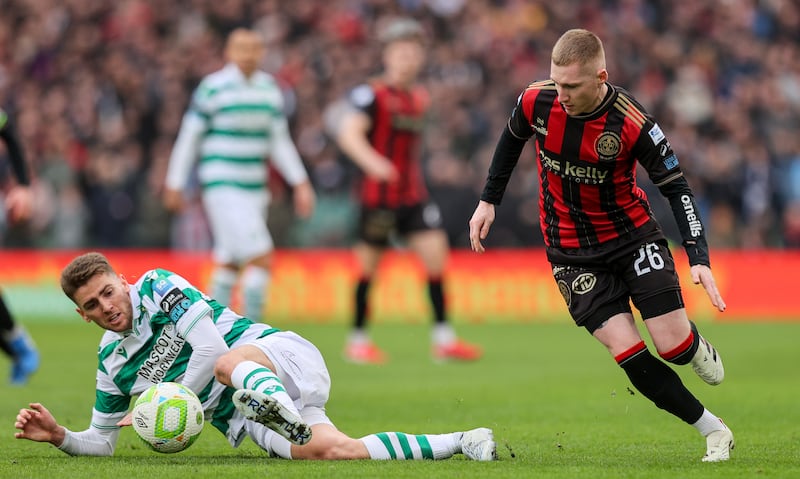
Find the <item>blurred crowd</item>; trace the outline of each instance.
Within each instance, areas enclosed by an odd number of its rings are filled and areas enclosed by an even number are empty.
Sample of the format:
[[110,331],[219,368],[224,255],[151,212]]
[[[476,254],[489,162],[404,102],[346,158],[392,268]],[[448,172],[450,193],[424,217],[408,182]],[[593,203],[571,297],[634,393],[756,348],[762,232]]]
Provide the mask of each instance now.
[[[271,231],[280,247],[336,247],[350,245],[358,207],[352,194],[358,170],[340,156],[325,131],[325,108],[381,67],[376,34],[394,16],[412,16],[427,29],[429,58],[425,79],[434,99],[424,161],[432,194],[442,208],[452,245],[467,247],[467,223],[479,196],[494,146],[519,93],[531,81],[549,77],[549,54],[553,43],[564,30],[580,26],[594,31],[604,40],[611,82],[630,90],[656,118],[667,134],[701,206],[712,248],[800,248],[800,3],[791,0],[411,0],[0,0],[0,105],[11,114],[33,172],[37,200],[35,220],[24,226],[0,225],[2,244],[8,247],[166,247],[201,250],[210,246],[200,203],[179,217],[172,217],[161,207],[160,196],[169,155],[191,92],[203,76],[221,67],[223,37],[236,26],[252,26],[263,32],[268,47],[262,68],[276,76],[285,88],[293,135],[320,197],[315,217],[301,222],[292,217],[286,189],[277,174],[272,175]],[[539,245],[536,167],[528,145],[499,213],[487,246]],[[639,176],[670,236],[677,236],[666,204],[643,174]],[[11,180],[7,162],[0,160],[0,185]]]

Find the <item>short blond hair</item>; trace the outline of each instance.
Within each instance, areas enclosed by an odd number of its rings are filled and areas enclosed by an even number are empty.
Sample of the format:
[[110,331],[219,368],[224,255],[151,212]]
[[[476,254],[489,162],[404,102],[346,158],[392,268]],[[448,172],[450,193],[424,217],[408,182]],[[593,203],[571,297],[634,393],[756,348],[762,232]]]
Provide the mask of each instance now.
[[565,32],[558,40],[555,44],[552,50],[551,60],[554,65],[559,66],[567,66],[577,63],[584,66],[595,66],[599,69],[605,68],[605,55],[602,42],[596,34],[584,29],[572,29]]

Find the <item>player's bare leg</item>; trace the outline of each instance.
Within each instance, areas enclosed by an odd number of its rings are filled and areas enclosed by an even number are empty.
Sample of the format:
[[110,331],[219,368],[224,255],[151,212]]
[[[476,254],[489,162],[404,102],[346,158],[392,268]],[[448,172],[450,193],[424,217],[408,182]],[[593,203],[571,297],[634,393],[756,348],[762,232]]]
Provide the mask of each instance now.
[[435,320],[432,332],[432,353],[435,360],[440,361],[452,360],[457,361],[471,361],[479,359],[482,355],[482,351],[480,347],[459,339],[448,320],[443,284],[443,276],[449,254],[449,246],[445,231],[438,229],[433,229],[411,233],[408,238],[408,246],[420,259],[425,267],[428,280],[428,289]]

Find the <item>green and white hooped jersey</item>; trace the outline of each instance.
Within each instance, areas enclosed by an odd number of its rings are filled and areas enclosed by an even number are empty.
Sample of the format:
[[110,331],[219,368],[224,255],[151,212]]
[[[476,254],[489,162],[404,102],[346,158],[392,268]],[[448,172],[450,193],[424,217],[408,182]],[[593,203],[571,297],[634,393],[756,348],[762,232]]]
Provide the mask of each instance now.
[[205,77],[193,94],[191,105],[185,115],[170,160],[167,182],[168,187],[181,189],[187,180],[191,165],[199,158],[198,175],[202,188],[224,186],[248,189],[266,189],[268,170],[265,159],[270,160],[292,186],[307,179],[307,174],[291,137],[284,109],[284,96],[272,75],[257,70],[247,79],[233,63],[224,68]]
[[[266,324],[254,322],[241,316],[207,296],[182,277],[167,270],[155,269],[145,273],[130,289],[133,312],[132,330],[124,334],[108,331],[102,337],[98,352],[98,368],[96,378],[96,397],[93,414],[92,426],[99,429],[116,429],[115,425],[128,411],[132,397],[141,393],[154,383],[169,381],[182,382],[192,350],[185,339],[187,332],[203,317],[211,313],[217,329],[230,348],[279,331]],[[226,435],[235,410],[230,398],[234,391],[213,379],[197,394],[203,404],[207,420]]]

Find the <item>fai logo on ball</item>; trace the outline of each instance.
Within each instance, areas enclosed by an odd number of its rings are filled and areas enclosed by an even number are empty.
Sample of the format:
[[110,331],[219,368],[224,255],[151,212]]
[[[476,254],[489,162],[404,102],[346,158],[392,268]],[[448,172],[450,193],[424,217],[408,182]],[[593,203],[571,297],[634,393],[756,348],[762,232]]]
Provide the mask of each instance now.
[[619,135],[613,132],[605,131],[596,138],[595,145],[595,149],[600,161],[611,161],[615,160],[619,153],[621,148],[621,140]]

